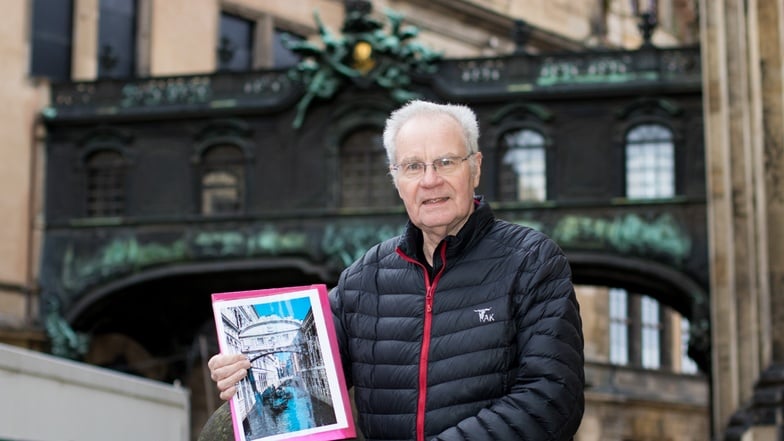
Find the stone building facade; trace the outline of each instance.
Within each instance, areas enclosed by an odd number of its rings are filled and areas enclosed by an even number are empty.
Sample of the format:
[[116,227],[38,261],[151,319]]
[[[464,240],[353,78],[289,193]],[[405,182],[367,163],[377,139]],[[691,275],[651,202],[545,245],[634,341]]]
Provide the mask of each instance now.
[[[705,106],[704,158],[684,158],[695,170],[705,165],[707,189],[695,184],[693,207],[676,217],[704,219],[708,233],[710,304],[711,340],[707,364],[711,379],[701,374],[682,374],[680,319],[691,311],[693,303],[660,296],[662,322],[670,324],[663,340],[667,369],[647,369],[638,365],[620,366],[612,361],[610,321],[611,286],[595,286],[609,278],[581,260],[592,256],[575,252],[585,324],[589,405],[578,440],[682,440],[721,439],[726,432],[752,434],[760,441],[775,428],[763,391],[776,390],[776,363],[782,362],[777,337],[781,314],[781,277],[776,262],[783,242],[774,223],[780,207],[781,137],[779,125],[781,100],[780,67],[781,2],[692,2],[658,1],[659,24],[652,36],[652,44],[664,47],[688,46],[697,40],[696,23],[699,16],[705,94],[661,89],[643,91],[645,96],[686,97],[682,100],[664,100],[647,111],[666,114],[674,101],[686,117],[680,124],[702,129],[702,112],[693,103],[702,99]],[[78,342],[89,314],[101,316],[99,298],[108,292],[126,296],[135,292],[120,284],[99,286],[77,304],[76,312],[64,321],[52,319],[45,285],[50,269],[46,245],[80,231],[111,244],[113,227],[103,220],[69,214],[74,210],[68,191],[80,166],[67,145],[77,145],[87,153],[93,140],[133,144],[119,127],[150,118],[144,114],[114,117],[109,107],[94,106],[91,115],[66,113],[75,98],[101,97],[88,89],[124,81],[119,72],[128,68],[132,79],[185,77],[194,81],[225,71],[229,78],[237,68],[231,64],[244,56],[247,69],[274,69],[283,59],[275,57],[282,31],[319,44],[321,37],[313,12],[337,35],[345,18],[345,3],[335,0],[275,2],[199,0],[158,2],[137,0],[134,11],[133,65],[126,65],[104,46],[102,17],[108,16],[100,0],[74,0],[71,12],[71,57],[66,78],[78,93],[50,94],[52,90],[69,90],[67,84],[31,74],[37,1],[12,2],[2,20],[3,52],[9,55],[0,72],[7,105],[0,111],[7,136],[0,180],[9,189],[0,200],[8,216],[0,240],[4,258],[0,263],[0,340],[22,346],[51,351],[53,333]],[[443,52],[444,58],[474,60],[512,54],[587,53],[605,50],[636,49],[643,45],[632,6],[642,2],[503,1],[373,1],[373,18],[383,21],[386,6],[400,13],[419,30],[417,41]],[[129,365],[145,366],[136,373],[171,381],[153,361],[161,358],[153,349],[118,333],[105,333],[85,342],[85,361],[110,366],[120,357]],[[272,128],[283,130],[282,122],[252,127],[196,113],[188,123],[197,129],[191,145],[212,131],[227,139]],[[193,433],[197,433],[216,401],[206,392],[197,360],[187,384],[194,392]],[[183,138],[164,121],[177,113],[169,109],[169,115],[151,119],[147,132],[163,147],[157,150],[162,165]],[[220,38],[225,21],[253,29],[245,55]],[[274,279],[276,284],[301,280],[332,282],[334,274],[308,268]],[[507,212],[547,228],[549,216],[543,208]],[[326,106],[315,104],[304,113],[304,125],[327,120]],[[215,239],[203,249],[216,251],[232,243],[227,236],[200,235],[201,241]],[[498,110],[475,99],[467,88],[451,96],[475,101],[486,118]],[[85,277],[111,270],[112,261],[92,261]],[[624,279],[630,293],[657,290],[630,277]],[[494,75],[493,63],[462,71],[470,75]],[[626,91],[622,98],[592,98],[618,108],[634,94]],[[151,288],[151,271],[136,280],[138,289]],[[144,228],[151,229],[177,222],[162,216]],[[249,274],[224,264],[221,268],[241,280]],[[370,113],[382,118],[385,110],[362,101]],[[587,102],[566,94],[578,108],[591,112]],[[686,282],[657,291],[687,292]],[[189,278],[182,274],[164,286],[171,288]],[[186,194],[190,183],[183,181],[173,187]],[[191,275],[192,286],[209,281]],[[139,206],[146,211],[164,210],[162,206]],[[150,156],[140,155],[135,159],[151,165]],[[560,109],[556,103],[540,97],[552,109]],[[642,349],[632,347],[629,354],[641,356]],[[701,190],[708,206],[698,203]],[[537,107],[528,106],[526,112],[535,115]]]

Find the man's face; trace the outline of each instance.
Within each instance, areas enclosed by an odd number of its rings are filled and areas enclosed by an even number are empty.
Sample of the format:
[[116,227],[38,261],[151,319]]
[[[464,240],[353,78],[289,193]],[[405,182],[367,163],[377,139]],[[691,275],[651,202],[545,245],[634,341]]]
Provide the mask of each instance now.
[[[425,162],[427,166],[423,176],[416,178],[410,178],[397,171],[397,188],[412,223],[421,229],[425,235],[439,240],[448,235],[455,235],[464,224],[474,208],[474,190],[479,184],[481,160],[481,153],[477,152],[472,157],[476,164],[476,173],[472,176],[469,161],[461,161],[468,153],[459,123],[448,115],[414,117],[402,126],[396,137],[396,164],[415,162]],[[434,160],[447,157],[458,158],[459,163],[454,171],[449,174],[443,174],[433,169],[432,164]]]

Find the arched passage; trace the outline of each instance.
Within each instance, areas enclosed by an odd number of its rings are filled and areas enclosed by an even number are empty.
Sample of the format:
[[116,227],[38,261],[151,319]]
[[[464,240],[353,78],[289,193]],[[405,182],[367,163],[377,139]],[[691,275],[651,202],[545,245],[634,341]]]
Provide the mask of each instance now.
[[75,331],[89,334],[91,343],[85,362],[167,382],[177,382],[190,390],[192,399],[191,406],[192,429],[198,431],[221,402],[206,368],[206,360],[218,351],[211,300],[212,293],[325,283],[329,286],[336,283],[337,275],[324,268],[296,258],[267,259],[194,263],[159,267],[118,279],[86,293],[64,315]]
[[[146,362],[166,365],[164,381],[183,380],[188,370],[188,360],[198,350],[198,337],[202,335],[208,337],[211,353],[216,351],[211,297],[212,293],[320,283],[335,284],[336,275],[300,259],[263,259],[254,260],[211,262],[169,266],[153,269],[115,280],[85,294],[63,315],[75,330],[94,337],[109,334],[121,334],[144,348],[153,358]],[[133,366],[121,366],[115,363],[114,368],[134,373],[142,372]]]
[[595,252],[567,252],[573,274],[573,280],[576,285],[592,285],[622,288],[634,293],[647,295],[655,299],[660,303],[673,309],[688,319],[692,325],[689,347],[689,354],[703,372],[710,373],[709,303],[707,291],[696,281],[687,275],[659,262],[619,255],[612,255]]

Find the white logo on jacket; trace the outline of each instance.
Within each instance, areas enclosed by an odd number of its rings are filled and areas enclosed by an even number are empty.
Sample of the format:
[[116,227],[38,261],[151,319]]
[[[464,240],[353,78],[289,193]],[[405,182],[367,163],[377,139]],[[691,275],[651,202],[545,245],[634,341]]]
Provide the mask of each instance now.
[[487,308],[479,309],[475,309],[474,312],[478,313],[479,318],[480,322],[484,323],[487,322],[494,322],[495,320],[494,313],[491,312],[492,308],[493,307],[489,307]]

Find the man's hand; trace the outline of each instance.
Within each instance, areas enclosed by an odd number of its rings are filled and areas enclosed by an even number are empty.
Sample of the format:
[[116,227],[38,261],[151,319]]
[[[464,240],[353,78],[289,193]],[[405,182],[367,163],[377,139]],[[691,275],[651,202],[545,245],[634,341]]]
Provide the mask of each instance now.
[[237,392],[237,383],[247,376],[248,371],[251,367],[251,363],[245,355],[241,354],[216,354],[208,362],[211,378],[216,384],[220,392],[220,398],[227,401]]

